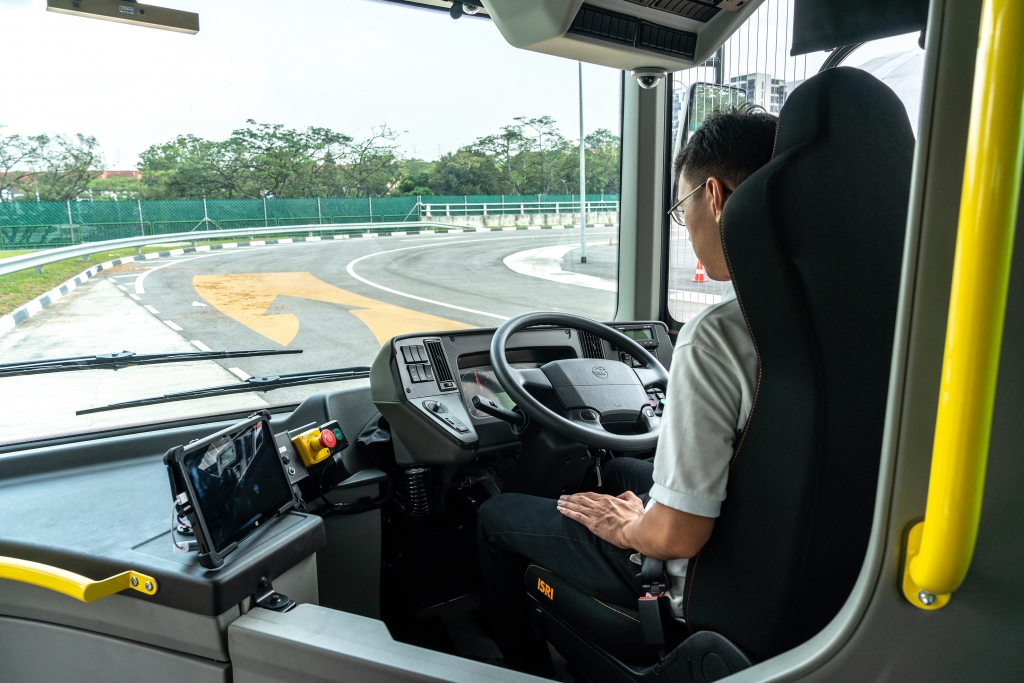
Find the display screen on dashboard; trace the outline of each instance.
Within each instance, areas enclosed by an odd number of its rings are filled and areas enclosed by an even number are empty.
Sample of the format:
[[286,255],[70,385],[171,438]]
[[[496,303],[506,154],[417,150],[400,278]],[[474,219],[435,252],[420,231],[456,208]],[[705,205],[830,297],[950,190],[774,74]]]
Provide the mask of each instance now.
[[238,542],[273,518],[292,501],[292,492],[286,475],[279,462],[275,442],[264,422],[259,422],[233,437],[224,436],[206,447],[184,456],[182,464],[195,492],[195,504],[204,518],[214,551],[221,552],[232,543]]
[[[470,413],[475,416],[483,416],[483,413],[473,408],[471,404],[472,396],[481,395],[496,402],[509,410],[513,409],[515,405],[496,379],[492,366],[487,365],[462,369],[460,377],[463,391]],[[539,368],[543,363],[533,362],[511,363],[511,366],[517,370]]]
[[648,328],[634,328],[632,329],[626,328],[620,330],[624,335],[636,341],[649,340],[653,339],[652,329]]

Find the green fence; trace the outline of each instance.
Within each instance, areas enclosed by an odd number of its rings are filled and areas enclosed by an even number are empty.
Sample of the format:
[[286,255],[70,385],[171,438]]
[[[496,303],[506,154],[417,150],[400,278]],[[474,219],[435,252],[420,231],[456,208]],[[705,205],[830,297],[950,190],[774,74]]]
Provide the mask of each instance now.
[[[472,215],[527,212],[578,211],[579,196],[500,196],[484,196],[276,199],[108,201],[34,202],[24,201],[0,203],[0,250],[37,249],[145,235],[210,231],[254,227],[282,227],[313,224],[337,224],[379,222],[415,222],[428,217],[425,206],[458,206],[461,210],[449,211],[448,215]],[[617,195],[587,195],[589,210],[616,210]],[[444,215],[435,210],[432,215]]]

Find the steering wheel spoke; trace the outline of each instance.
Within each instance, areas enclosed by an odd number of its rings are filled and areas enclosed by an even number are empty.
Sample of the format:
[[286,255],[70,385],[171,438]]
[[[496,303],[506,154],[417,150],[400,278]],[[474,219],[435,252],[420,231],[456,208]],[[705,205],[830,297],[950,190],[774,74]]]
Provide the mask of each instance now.
[[529,391],[536,391],[551,392],[553,388],[550,381],[541,368],[535,368],[533,369],[516,370],[520,386]]
[[667,385],[668,375],[660,364],[656,367],[644,367],[632,368],[645,389],[652,389],[654,388],[665,389]]

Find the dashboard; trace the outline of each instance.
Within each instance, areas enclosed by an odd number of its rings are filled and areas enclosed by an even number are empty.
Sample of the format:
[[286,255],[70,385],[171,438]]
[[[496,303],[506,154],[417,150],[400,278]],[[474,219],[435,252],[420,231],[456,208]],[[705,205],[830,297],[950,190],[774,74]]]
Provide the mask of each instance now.
[[[509,447],[518,441],[508,424],[472,408],[471,399],[478,394],[510,409],[515,407],[496,378],[491,362],[489,350],[494,328],[397,336],[382,348],[371,368],[371,390],[375,404],[391,425],[398,464],[455,464],[471,461],[478,452]],[[512,336],[506,348],[506,359],[516,369],[536,368],[555,360],[578,358],[598,358],[638,367],[640,363],[623,350],[588,332],[563,327],[545,326],[521,331]],[[670,368],[673,345],[666,326],[658,320],[608,324],[648,349],[666,368]],[[653,393],[651,399],[658,402],[664,395]]]

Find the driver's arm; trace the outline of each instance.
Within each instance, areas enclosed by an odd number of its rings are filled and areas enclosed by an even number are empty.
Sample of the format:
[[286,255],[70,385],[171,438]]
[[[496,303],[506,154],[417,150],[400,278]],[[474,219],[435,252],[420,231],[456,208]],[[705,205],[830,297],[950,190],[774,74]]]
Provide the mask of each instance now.
[[623,526],[622,540],[624,544],[620,547],[633,548],[645,556],[663,560],[670,560],[680,558],[693,558],[710,538],[716,518],[697,515],[677,510],[656,502],[649,510],[634,521]]
[[584,525],[597,536],[623,549],[633,549],[648,557],[665,560],[694,557],[709,539],[714,525],[714,518],[684,512],[656,502],[645,512],[642,500],[630,491],[616,497],[595,493],[584,493],[562,497],[558,502],[558,509],[566,516]]

